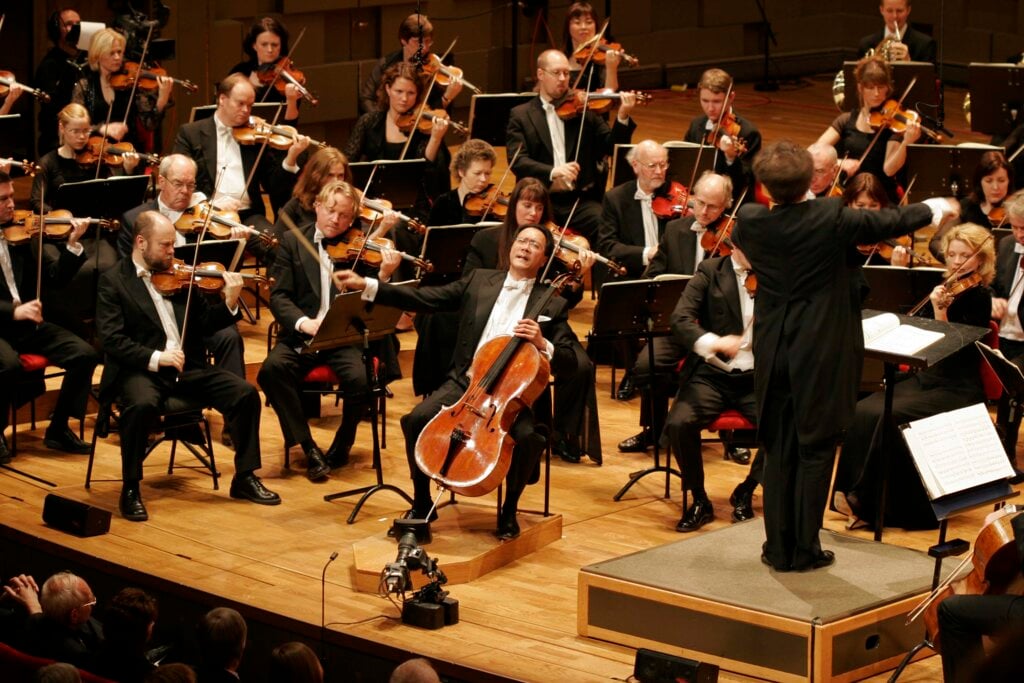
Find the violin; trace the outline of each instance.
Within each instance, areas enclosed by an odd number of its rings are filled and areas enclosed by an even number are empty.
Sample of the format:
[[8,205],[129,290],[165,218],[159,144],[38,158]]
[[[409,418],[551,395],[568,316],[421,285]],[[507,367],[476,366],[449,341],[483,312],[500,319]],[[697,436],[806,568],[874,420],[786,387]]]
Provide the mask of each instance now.
[[256,237],[268,248],[272,249],[278,247],[279,239],[270,233],[242,224],[238,212],[219,209],[213,206],[207,199],[193,206],[186,209],[175,223],[174,226],[178,232],[187,235],[200,231],[207,222],[207,215],[209,215],[209,224],[207,228],[207,233],[217,239],[227,239],[231,237],[231,228],[239,228]]
[[992,208],[987,215],[989,220],[993,227],[997,228],[1005,224],[1007,217],[1005,205],[1001,204]]
[[457,67],[450,65],[446,65],[442,63],[440,57],[434,53],[430,53],[425,64],[422,65],[422,72],[429,77],[434,77],[437,84],[446,87],[451,83],[452,79],[457,79],[461,80],[462,84],[476,94],[482,94],[481,90],[471,83],[463,78],[463,70]]
[[[360,217],[374,223],[382,219],[385,211],[392,210],[393,205],[389,200],[383,199],[366,198],[360,194]],[[420,221],[401,212],[395,212],[398,218],[405,222],[407,229],[416,234],[422,235],[426,233],[426,228]]]
[[[232,129],[233,136],[239,144],[263,144],[264,142],[275,149],[284,150],[289,149],[298,135],[296,127],[285,125],[270,125],[263,118],[251,116],[248,125],[239,126]],[[323,148],[327,146],[325,142],[310,139],[310,144],[318,148]]]
[[[183,260],[174,258],[170,270],[151,274],[151,280],[154,287],[162,296],[173,296],[194,285],[201,292],[211,294],[220,292],[224,286],[223,276],[227,269],[222,264],[215,262],[204,262],[193,266],[186,264]],[[249,280],[264,286],[269,286],[273,285],[273,279],[256,274],[240,273],[243,279]]]
[[675,219],[686,215],[691,207],[689,197],[689,191],[687,186],[677,181],[672,181],[665,196],[655,196],[652,200],[652,208],[656,216],[665,219]]
[[[868,120],[869,124],[873,129],[888,128],[894,132],[899,133],[905,132],[908,123],[913,122],[920,124],[920,116],[916,111],[901,108],[898,101],[890,98],[878,108],[871,111]],[[920,125],[920,130],[936,142],[941,142],[943,139],[941,135],[928,127]]]
[[81,166],[95,166],[102,157],[102,163],[112,167],[122,167],[124,162],[123,157],[126,154],[136,154],[140,160],[157,166],[161,159],[160,155],[137,152],[131,142],[113,142],[106,140],[100,135],[92,135],[82,149],[75,152],[75,159]]
[[[535,345],[519,337],[503,335],[493,338],[477,350],[468,374],[471,380],[468,389],[454,405],[445,407],[428,423],[418,438],[414,451],[416,465],[431,479],[452,492],[469,496],[484,496],[502,483],[511,463],[514,442],[508,432],[522,409],[530,407],[543,392],[550,376],[550,364]],[[524,318],[537,320],[549,303],[575,276],[567,273],[556,277],[551,286],[526,312]]]
[[13,167],[17,167],[21,168],[25,175],[33,176],[41,171],[41,167],[36,163],[25,160],[17,160],[10,158],[5,159],[0,159],[0,165],[7,164]]
[[744,288],[745,290],[751,298],[755,298],[758,284],[756,274],[752,271],[748,271],[744,283]]
[[620,57],[625,64],[630,67],[635,67],[639,64],[639,60],[635,57],[625,52],[621,44],[617,43],[611,43],[602,37],[599,41],[592,40],[588,41],[582,45],[573,53],[573,57],[576,62],[581,65],[585,64],[588,60],[598,64],[604,64],[606,60],[607,51],[616,51],[620,53]]
[[[49,239],[60,240],[67,239],[72,230],[72,220],[77,220],[69,210],[53,210],[44,215],[42,221],[43,235]],[[15,218],[16,222],[23,221],[25,231],[30,238],[38,234],[40,222],[38,213],[28,212],[20,214],[16,211]],[[115,231],[121,228],[120,221],[108,219],[86,218],[90,225],[97,225],[106,230]]]
[[730,110],[722,115],[717,126],[708,132],[705,138],[705,144],[712,146],[717,147],[723,135],[729,136],[737,150],[737,155],[741,156],[747,152],[747,148],[745,139],[739,136],[741,127],[736,118],[735,114]]
[[[325,243],[325,250],[334,262],[347,263],[360,259],[370,267],[379,268],[383,259],[383,249],[389,249],[394,250],[394,243],[389,239],[381,237],[366,237],[362,230],[357,228],[351,228],[344,233],[341,242],[333,245]],[[403,260],[410,262],[428,273],[433,271],[433,265],[429,262],[401,251],[397,251]]]
[[[570,227],[563,229],[552,221],[545,226],[554,235],[559,235],[560,239],[556,245],[555,256],[572,270],[579,261],[578,256],[581,250],[590,250],[590,244],[587,238],[574,232]],[[623,266],[594,251],[595,260],[607,266],[615,275],[622,276],[627,275],[627,269]]]
[[273,83],[275,88],[281,95],[285,95],[287,84],[293,85],[300,96],[310,102],[311,106],[317,106],[320,100],[305,88],[306,78],[302,72],[294,68],[292,61],[289,57],[281,57],[277,62],[260,65],[255,72],[260,83],[266,86]]
[[947,307],[958,297],[962,294],[982,284],[982,275],[975,271],[959,277],[951,282],[947,281],[943,286],[950,301],[942,307]]
[[720,219],[711,225],[707,226],[706,230],[701,237],[701,246],[706,252],[705,256],[708,258],[715,256],[727,256],[732,253],[733,247],[731,240],[731,233],[735,224],[735,212],[725,220],[724,224],[716,228],[715,226],[723,222]]
[[894,249],[901,246],[908,251],[912,266],[942,266],[930,257],[921,255],[914,252],[912,246],[913,239],[909,234],[896,238],[883,240],[875,244],[858,245],[857,250],[866,257],[876,254],[887,261],[891,262]]
[[[137,89],[145,91],[155,91],[159,88],[158,78],[168,76],[167,71],[160,67],[141,68],[138,62],[124,62],[121,71],[110,76],[110,84],[113,89],[118,90],[132,89],[138,80]],[[190,81],[171,77],[172,81],[190,93],[198,92],[198,86]]]
[[463,201],[463,209],[469,216],[482,216],[486,213],[498,218],[503,218],[507,215],[510,199],[510,193],[501,191],[496,184],[491,183],[481,192],[468,194]]
[[[582,114],[585,106],[589,111],[600,114],[610,111],[614,102],[621,100],[622,93],[588,93],[583,90],[569,90],[564,98],[555,108],[556,114],[563,120],[570,120]],[[650,94],[641,92],[634,92],[637,104],[645,104],[653,98]]]
[[411,133],[414,128],[423,134],[431,134],[434,118],[448,119],[448,127],[460,135],[468,135],[468,129],[460,122],[450,120],[445,110],[441,109],[433,110],[425,108],[419,116],[411,111],[397,117],[396,124],[400,131],[407,135]]
[[31,95],[42,103],[49,103],[52,97],[47,93],[37,89],[30,87],[18,82],[12,72],[4,70],[0,70],[0,97],[5,97],[9,92],[11,87],[18,85],[26,92]]

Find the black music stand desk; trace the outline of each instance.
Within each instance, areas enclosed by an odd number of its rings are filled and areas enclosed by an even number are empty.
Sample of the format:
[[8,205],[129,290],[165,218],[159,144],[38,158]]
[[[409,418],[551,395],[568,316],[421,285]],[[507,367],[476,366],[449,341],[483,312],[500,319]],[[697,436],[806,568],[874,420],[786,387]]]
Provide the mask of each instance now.
[[[426,159],[408,159],[404,160],[382,160],[371,162],[353,162],[349,166],[353,179],[353,187],[365,188],[365,196],[384,199],[390,202],[395,210],[409,209],[415,206],[422,184],[422,180],[428,169],[429,163]],[[367,187],[372,172],[372,183]]]
[[425,235],[421,253],[421,259],[429,262],[434,269],[430,272],[420,273],[421,279],[420,286],[433,286],[446,284],[461,279],[468,251],[474,235],[480,230],[502,224],[493,222],[483,222],[476,224],[460,224],[445,226],[428,227]]

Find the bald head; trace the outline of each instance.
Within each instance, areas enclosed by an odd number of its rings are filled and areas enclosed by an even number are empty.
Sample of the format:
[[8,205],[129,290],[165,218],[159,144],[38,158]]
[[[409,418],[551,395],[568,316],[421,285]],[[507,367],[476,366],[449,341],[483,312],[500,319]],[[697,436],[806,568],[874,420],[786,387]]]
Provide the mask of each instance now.
[[539,93],[548,100],[559,100],[567,91],[571,74],[568,61],[564,53],[559,50],[551,49],[541,53],[537,60],[537,70],[536,75]]
[[195,189],[197,167],[195,161],[189,157],[182,154],[171,154],[161,160],[157,182],[160,201],[169,208],[175,211],[183,211],[190,207],[192,194]]
[[810,190],[814,195],[820,195],[830,188],[835,178],[838,168],[838,158],[836,149],[831,145],[820,143],[815,143],[807,147],[813,162],[813,173]]
[[667,175],[668,163],[667,151],[664,146],[650,139],[645,139],[636,144],[627,154],[627,158],[636,176],[639,189],[649,194],[664,184]]
[[697,223],[707,226],[715,222],[732,203],[732,181],[727,177],[709,171],[704,173],[694,186],[693,194],[694,198],[694,215]]

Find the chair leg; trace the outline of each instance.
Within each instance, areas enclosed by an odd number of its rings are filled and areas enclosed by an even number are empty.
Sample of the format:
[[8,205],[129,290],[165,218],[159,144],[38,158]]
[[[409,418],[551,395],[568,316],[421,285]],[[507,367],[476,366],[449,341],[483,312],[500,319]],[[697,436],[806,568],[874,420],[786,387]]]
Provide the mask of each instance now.
[[213,443],[209,422],[204,413],[203,420],[205,428],[206,446],[210,462],[210,470],[213,481],[213,486],[214,490],[219,490],[219,473],[216,467]]
[[386,393],[382,393],[379,400],[380,403],[379,408],[380,428],[381,440],[381,449],[387,449],[386,436],[386,423],[387,425],[386,410],[387,401]]
[[178,439],[176,437],[171,439],[171,448],[169,461],[167,474],[169,475],[173,474],[174,463],[175,459],[176,451],[178,443]]
[[91,477],[93,469],[96,447],[98,437],[98,433],[95,429],[93,435],[91,442],[91,447],[87,467],[87,471],[85,483],[85,488],[90,490],[91,482]]
[[13,458],[17,453],[17,408],[15,404],[16,402],[12,400],[11,405],[11,416],[10,423],[12,431],[10,445],[10,452]]

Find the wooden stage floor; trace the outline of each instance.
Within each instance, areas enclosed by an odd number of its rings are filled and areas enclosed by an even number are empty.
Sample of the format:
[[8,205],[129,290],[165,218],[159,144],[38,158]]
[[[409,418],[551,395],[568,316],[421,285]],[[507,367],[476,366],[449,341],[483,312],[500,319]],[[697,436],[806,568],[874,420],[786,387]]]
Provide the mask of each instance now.
[[[20,434],[16,467],[56,482],[56,491],[116,512],[109,535],[81,540],[46,527],[41,522],[42,500],[52,489],[6,470],[0,470],[0,541],[23,545],[24,551],[0,555],[3,575],[19,571],[19,562],[41,550],[93,571],[113,573],[120,584],[134,583],[210,604],[240,604],[250,619],[281,622],[282,627],[315,643],[320,629],[320,574],[331,552],[340,552],[326,576],[326,608],[330,643],[397,661],[410,652],[430,657],[451,677],[468,680],[593,681],[626,679],[632,670],[634,650],[576,636],[577,573],[580,567],[680,539],[673,527],[681,514],[677,481],[671,499],[662,499],[663,479],[648,477],[617,504],[611,497],[633,471],[648,466],[651,456],[618,454],[614,445],[638,430],[639,398],[625,403],[609,399],[610,368],[603,366],[597,371],[605,465],[552,463],[552,509],[564,518],[562,539],[471,584],[452,586],[452,594],[460,601],[461,623],[434,632],[401,625],[396,608],[388,600],[354,590],[351,545],[363,539],[381,536],[404,505],[396,495],[382,492],[371,499],[354,525],[345,524],[353,499],[324,503],[323,494],[373,483],[368,425],[361,426],[351,465],[335,471],[325,485],[307,482],[298,449],[293,449],[293,469],[283,469],[282,439],[276,417],[269,408],[262,412],[263,481],[283,497],[283,505],[270,508],[229,500],[227,489],[233,469],[229,451],[218,446],[223,487],[214,493],[207,476],[191,470],[165,476],[166,447],[150,458],[142,491],[152,519],[137,525],[116,517],[119,483],[95,483],[89,492],[84,491],[85,456],[52,455],[42,445],[42,428]],[[837,113],[831,102],[829,75],[764,96],[741,84],[736,109],[756,121],[769,141],[785,135],[804,143],[813,141]],[[694,93],[658,93],[652,105],[635,113],[640,126],[635,138],[676,139],[698,108]],[[391,384],[395,397],[387,406],[387,448],[383,454],[386,481],[407,487],[407,469],[398,419],[414,404],[409,378]],[[728,495],[748,469],[722,459],[720,445],[705,448],[708,490],[717,508],[710,530],[729,525]],[[256,327],[241,323],[251,378],[265,354],[268,313]],[[99,442],[96,477],[117,477],[119,461],[116,437]],[[325,447],[340,419],[340,409],[325,399],[322,418],[313,422],[314,436]],[[889,530],[885,542],[923,550],[934,541],[935,533]],[[937,657],[910,666],[903,681],[932,681],[941,677]],[[980,512],[952,521],[950,535],[973,540],[985,514]],[[572,314],[573,325],[582,339],[589,328],[594,303],[588,298]],[[329,660],[327,680],[354,680],[351,669]],[[540,509],[543,489],[534,485],[524,495],[523,508]],[[403,363],[410,363],[415,334],[401,335]],[[950,124],[962,141],[966,126],[958,112],[950,111]],[[843,530],[838,515],[826,513],[826,528]],[[460,504],[493,506],[493,496]],[[722,681],[753,680],[723,671]],[[211,415],[216,435],[220,434],[221,416]],[[715,557],[707,557],[708,571],[715,571]],[[761,497],[754,500],[756,515],[761,516]]]

